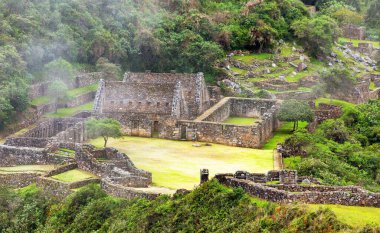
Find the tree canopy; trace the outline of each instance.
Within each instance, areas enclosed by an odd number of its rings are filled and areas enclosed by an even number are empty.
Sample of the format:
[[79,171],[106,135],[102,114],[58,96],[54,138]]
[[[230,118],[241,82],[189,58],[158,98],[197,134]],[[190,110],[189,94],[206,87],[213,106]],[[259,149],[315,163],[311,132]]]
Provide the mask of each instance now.
[[108,118],[103,118],[105,119],[92,119],[85,122],[87,132],[90,138],[103,137],[104,141],[104,147],[106,147],[109,137],[117,137],[121,135],[121,123],[116,120]]
[[314,117],[314,114],[312,110],[309,105],[305,101],[293,100],[289,100],[283,102],[278,113],[278,119],[281,121],[294,122],[293,130],[296,130],[298,127],[298,122],[301,121],[305,121],[309,122],[313,121]]

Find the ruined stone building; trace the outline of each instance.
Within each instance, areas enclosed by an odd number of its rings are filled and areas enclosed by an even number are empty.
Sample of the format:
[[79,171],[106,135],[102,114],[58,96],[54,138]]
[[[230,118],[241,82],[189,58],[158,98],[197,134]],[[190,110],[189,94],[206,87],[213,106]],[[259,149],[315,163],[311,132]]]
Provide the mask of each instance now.
[[[122,123],[124,133],[132,136],[155,137],[170,139],[192,140],[217,143],[247,147],[258,147],[271,136],[277,125],[277,121],[275,117],[276,102],[272,100],[268,101],[237,98],[227,98],[223,99],[213,107],[209,92],[202,73],[192,74],[160,73],[126,73],[123,81],[100,81],[94,104],[94,114],[101,117],[110,117],[118,120]],[[259,119],[254,125],[248,126],[226,124],[222,122],[231,116],[246,117],[253,117]],[[204,114],[208,116],[201,119]]]

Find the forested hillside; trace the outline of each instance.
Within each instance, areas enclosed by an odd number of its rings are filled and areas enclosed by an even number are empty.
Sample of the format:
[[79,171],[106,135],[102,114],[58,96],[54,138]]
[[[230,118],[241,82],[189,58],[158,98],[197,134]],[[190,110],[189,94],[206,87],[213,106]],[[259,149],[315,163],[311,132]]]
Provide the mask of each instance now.
[[[334,1],[332,5],[340,7],[311,16],[303,3],[298,0],[275,0],[257,1],[235,0],[227,1],[213,0],[209,1],[199,0],[186,1],[178,0],[156,1],[148,0],[136,1],[64,0],[60,1],[48,0],[39,1],[33,0],[5,0],[0,2],[0,62],[1,66],[0,77],[1,92],[0,105],[0,126],[7,124],[15,113],[24,111],[28,105],[26,89],[29,84],[45,79],[52,78],[45,65],[60,58],[69,62],[77,70],[89,70],[113,68],[120,66],[122,70],[140,71],[149,70],[158,72],[174,70],[181,72],[196,72],[200,71],[210,74],[217,73],[214,66],[216,61],[232,50],[270,51],[278,46],[278,41],[299,41],[313,56],[322,55],[330,50],[339,33],[337,26],[340,20],[356,19],[356,14],[366,15],[365,9],[358,7],[365,4],[357,0]],[[368,16],[364,22],[374,28],[378,27],[376,11],[379,7],[377,1],[373,1],[373,7],[369,7]],[[342,9],[350,13],[346,17],[341,13]],[[102,64],[96,68],[97,61]],[[323,1],[313,2],[320,5]],[[208,80],[212,79],[212,75],[208,75]]]

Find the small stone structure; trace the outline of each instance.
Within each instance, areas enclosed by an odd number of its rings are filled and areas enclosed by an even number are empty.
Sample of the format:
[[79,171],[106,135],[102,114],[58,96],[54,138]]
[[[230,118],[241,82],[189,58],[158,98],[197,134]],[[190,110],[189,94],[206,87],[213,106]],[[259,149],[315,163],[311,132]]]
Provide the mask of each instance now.
[[[260,147],[264,141],[268,139],[278,126],[276,118],[276,102],[272,100],[267,100],[236,98],[223,98],[211,108],[211,104],[221,96],[214,92],[211,100],[209,90],[214,90],[206,85],[202,73],[193,74],[155,73],[145,72],[147,73],[126,73],[122,82],[100,80],[93,109],[94,115],[101,117],[109,117],[119,120],[122,124],[123,130],[126,135],[182,140],[192,140],[246,147]],[[230,116],[249,117],[256,117],[260,120],[250,126],[245,126],[221,123]]]
[[256,182],[254,178],[258,175],[247,173],[243,177],[239,171],[239,176],[232,174],[217,174],[215,177],[219,182],[230,187],[240,187],[251,195],[257,197],[270,201],[284,203],[300,202],[312,204],[336,204],[354,206],[367,206],[380,207],[380,193],[373,193],[356,186],[334,186],[312,185],[298,185],[299,179],[296,178],[297,171],[286,171],[282,170],[278,171],[270,171],[267,175],[261,174],[265,176],[267,181],[273,181],[280,180],[280,184],[267,184],[266,181]]
[[365,27],[361,27],[351,24],[347,24],[342,27],[343,35],[344,37],[352,39],[365,40],[366,38],[366,31]]

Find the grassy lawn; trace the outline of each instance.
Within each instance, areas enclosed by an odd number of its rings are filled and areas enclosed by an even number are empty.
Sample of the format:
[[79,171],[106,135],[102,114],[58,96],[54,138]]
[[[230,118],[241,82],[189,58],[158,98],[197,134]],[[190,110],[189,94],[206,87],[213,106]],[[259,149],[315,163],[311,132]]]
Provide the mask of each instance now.
[[316,210],[321,207],[325,207],[329,208],[334,211],[337,216],[339,220],[353,227],[363,227],[367,224],[375,224],[380,226],[380,208],[370,207],[347,206],[339,205],[318,205],[314,204],[309,206],[311,210]]
[[97,90],[98,85],[97,83],[95,84],[83,87],[70,90],[67,93],[68,97],[71,97],[72,98],[88,92],[95,91]]
[[54,169],[55,167],[55,165],[23,165],[23,166],[5,167],[0,167],[0,173],[5,173],[22,172],[35,172],[44,173]]
[[236,73],[240,75],[244,75],[248,73],[247,72],[249,71],[245,70],[235,67],[231,67],[231,72],[232,70],[235,74]]
[[[234,172],[238,170],[244,170],[252,172],[266,172],[273,169],[273,152],[270,150],[261,150],[227,146],[223,145],[213,144],[209,146],[194,147],[193,144],[198,144],[198,142],[179,141],[152,138],[132,137],[124,137],[116,139],[110,139],[108,146],[117,148],[128,155],[138,168],[144,169],[153,173],[153,181],[154,185],[170,188],[183,188],[192,189],[195,185],[199,184],[200,169],[205,168],[209,169],[211,178],[217,173]],[[99,138],[91,141],[92,144],[99,147],[103,146],[103,139]]]
[[238,125],[253,125],[258,119],[259,118],[245,117],[228,117],[223,123]]
[[352,42],[355,47],[357,47],[359,43],[369,43],[374,44],[372,45],[376,48],[380,48],[380,43],[375,41],[361,40],[352,39],[340,37],[339,40],[340,43]]
[[[282,143],[285,142],[286,139],[292,135],[293,131],[293,122],[286,122],[281,125],[274,134],[274,138],[273,136],[263,147],[264,150],[272,150],[276,148],[278,143]],[[307,126],[307,122],[299,122],[299,128],[303,128]]]
[[345,111],[351,108],[355,107],[355,104],[341,100],[334,99],[322,98],[317,98],[315,102],[317,107],[320,104],[318,103],[333,104],[331,105],[341,106],[343,109]]
[[80,111],[91,110],[92,110],[93,104],[93,102],[89,102],[89,103],[72,108],[64,108],[58,109],[57,113],[54,113],[54,112],[46,114],[45,116],[53,118],[68,117],[69,117]]
[[47,96],[41,96],[36,98],[32,100],[31,99],[31,104],[37,106],[38,106],[46,104],[50,102],[51,98]]
[[79,169],[75,169],[62,173],[59,174],[51,177],[54,179],[59,180],[61,181],[70,183],[93,178],[97,178],[96,176],[91,173]]

